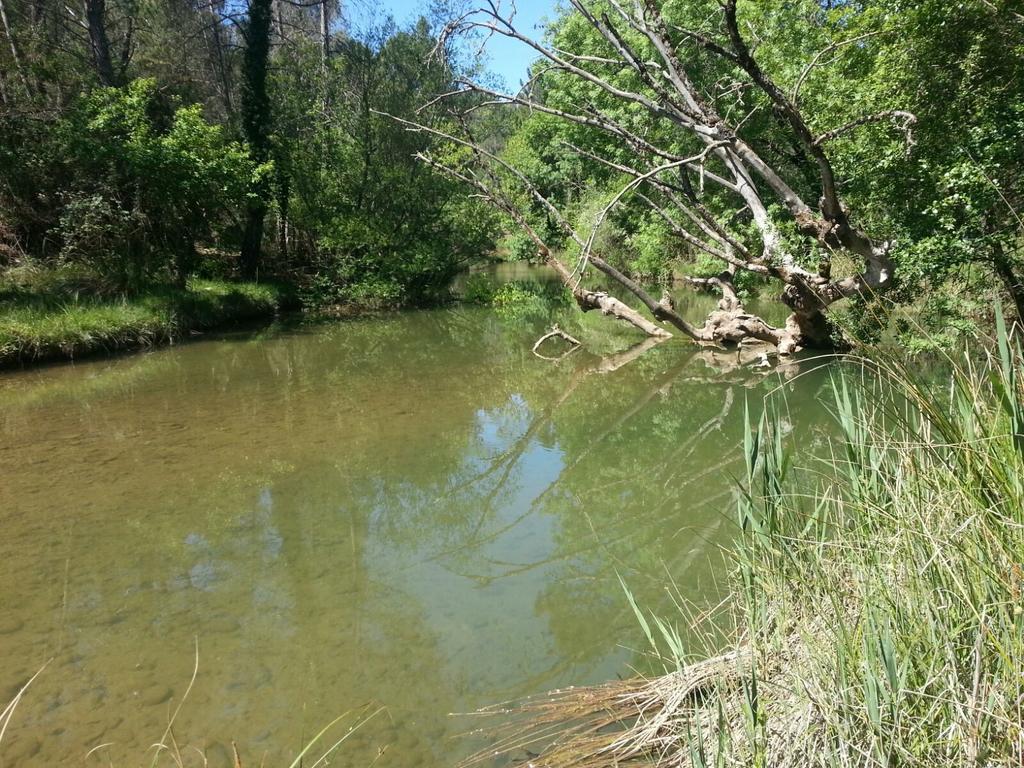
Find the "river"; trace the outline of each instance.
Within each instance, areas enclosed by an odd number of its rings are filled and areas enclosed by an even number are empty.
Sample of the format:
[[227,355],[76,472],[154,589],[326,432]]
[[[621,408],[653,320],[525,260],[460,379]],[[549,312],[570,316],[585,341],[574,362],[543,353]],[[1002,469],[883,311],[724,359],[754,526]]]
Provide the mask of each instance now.
[[[458,306],[354,320],[222,334],[143,354],[0,374],[0,706],[48,662],[19,705],[0,749],[0,766],[146,763],[190,683],[198,647],[198,674],[173,726],[176,741],[204,751],[212,767],[231,765],[231,740],[237,742],[245,766],[288,765],[306,740],[334,717],[367,705],[385,707],[343,746],[343,765],[443,766],[483,742],[459,736],[478,722],[452,714],[570,684],[592,683],[653,666],[620,579],[642,605],[672,619],[674,601],[691,601],[696,610],[718,604],[728,585],[723,549],[731,539],[745,406],[757,413],[769,391],[785,390],[793,428],[809,440],[824,440],[828,429],[815,401],[829,386],[822,369],[788,379],[745,366],[724,370],[695,348],[675,339],[634,355],[635,334],[599,317],[571,320],[589,344],[556,364],[539,360],[529,349],[550,318],[501,316],[488,309]],[[182,751],[187,764],[201,764],[196,752]]]

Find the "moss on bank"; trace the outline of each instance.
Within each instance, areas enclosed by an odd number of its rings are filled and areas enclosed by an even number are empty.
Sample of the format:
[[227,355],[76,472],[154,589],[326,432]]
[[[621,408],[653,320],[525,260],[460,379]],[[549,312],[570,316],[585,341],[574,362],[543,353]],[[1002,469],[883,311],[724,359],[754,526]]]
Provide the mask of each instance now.
[[0,284],[0,367],[59,359],[73,359],[90,355],[141,348],[175,342],[190,333],[271,317],[280,311],[295,306],[294,294],[288,287],[271,283],[240,283],[214,280],[192,279],[186,287],[159,286],[128,296],[83,295],[76,292],[56,291],[36,285]]

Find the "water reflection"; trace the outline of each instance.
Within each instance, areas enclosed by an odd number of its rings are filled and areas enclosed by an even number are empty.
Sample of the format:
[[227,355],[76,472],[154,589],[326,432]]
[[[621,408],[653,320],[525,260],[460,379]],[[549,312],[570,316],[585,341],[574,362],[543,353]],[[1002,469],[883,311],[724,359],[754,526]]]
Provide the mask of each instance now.
[[[686,598],[709,603],[719,599],[720,545],[728,540],[744,400],[754,402],[780,381],[741,369],[717,380],[694,353],[676,342],[630,349],[630,336],[606,336],[607,357],[576,355],[553,367],[529,355],[530,343],[543,324],[511,325],[487,313],[463,308],[252,336],[237,335],[144,356],[0,376],[0,518],[4,530],[0,567],[0,699],[6,700],[45,660],[54,659],[22,704],[0,751],[2,765],[78,763],[91,747],[109,742],[90,762],[135,763],[160,735],[191,677],[195,637],[199,640],[200,675],[174,729],[181,739],[205,752],[212,765],[229,765],[232,738],[252,763],[275,764],[334,716],[372,701],[388,707],[349,746],[349,763],[400,766],[449,764],[467,745],[452,740],[467,724],[447,715],[546,689],[628,673],[640,641],[619,577],[651,608],[667,607],[669,577]],[[812,373],[787,384],[796,399],[816,397],[825,375]],[[823,427],[802,413],[793,426],[811,436]]]

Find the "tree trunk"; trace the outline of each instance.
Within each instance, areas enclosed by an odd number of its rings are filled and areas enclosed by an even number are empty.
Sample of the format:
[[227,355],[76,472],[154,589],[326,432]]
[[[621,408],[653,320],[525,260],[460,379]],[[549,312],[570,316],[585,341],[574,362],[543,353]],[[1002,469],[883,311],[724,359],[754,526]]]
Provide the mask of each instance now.
[[279,255],[283,259],[287,259],[288,253],[288,224],[290,193],[290,182],[288,174],[284,169],[283,164],[277,163],[277,186],[276,190],[277,204],[277,246]]
[[195,242],[189,237],[185,242],[181,243],[176,260],[175,269],[176,273],[175,276],[177,284],[182,288],[186,287],[188,278],[195,268],[196,260],[196,253]]
[[248,206],[246,224],[244,231],[240,256],[240,269],[243,277],[252,280],[258,278],[262,252],[262,244],[266,207],[262,202],[253,202]]
[[[19,49],[11,28],[7,14],[4,0],[0,0],[0,21],[2,21],[5,34],[8,40],[14,66],[21,81],[27,95],[32,95],[28,80],[24,72],[23,66]],[[4,100],[6,103],[6,94]]]
[[85,10],[91,51],[96,72],[102,85],[107,86],[114,86],[118,85],[113,66],[106,28],[105,0],[85,0]]
[[330,32],[329,4],[330,0],[323,0],[320,4],[320,17],[321,61],[322,71],[326,77],[326,74],[329,56]]
[[283,13],[283,4],[282,0],[273,0],[271,8],[274,24],[271,31],[276,34],[278,39],[283,41],[285,38],[285,31]]
[[210,12],[213,18],[211,37],[213,63],[219,82],[219,88],[226,116],[230,119],[234,114],[234,106],[231,96],[231,86],[228,69],[224,57],[224,44],[221,26],[223,21],[218,6],[215,2],[210,8]]
[[995,271],[1014,303],[1018,321],[1024,324],[1024,278],[1018,275],[1011,260],[1006,255],[1002,245],[997,243],[994,248],[993,261]]
[[810,288],[803,288],[796,283],[785,286],[781,299],[792,311],[786,322],[786,328],[800,347],[826,349],[832,347],[832,333],[826,318],[827,304],[822,301],[821,297]]
[[625,321],[652,337],[663,338],[670,338],[672,334],[649,320],[639,312],[604,291],[589,291],[577,283],[569,270],[542,241],[530,227],[527,231],[538,246],[541,257],[558,275],[566,287],[570,289],[577,304],[584,312],[597,309],[606,315]]
[[[619,65],[606,72],[633,71],[631,83],[582,64],[587,58],[538,41],[516,27],[516,20],[493,3],[482,4],[449,25],[452,36],[495,32],[529,46],[548,62],[548,69],[581,82],[580,97],[547,104],[540,74],[537,87],[509,95],[470,80],[432,103],[447,100],[450,109],[456,97],[471,91],[484,100],[469,100],[454,133],[396,118],[412,130],[427,132],[470,150],[478,167],[469,172],[420,155],[429,164],[471,185],[525,228],[535,242],[540,239],[516,209],[538,205],[563,236],[580,248],[577,266],[562,276],[584,308],[600,307],[650,333],[628,307],[610,304],[608,295],[578,290],[584,271],[593,266],[639,300],[658,323],[669,324],[697,342],[733,345],[752,340],[777,346],[779,354],[790,354],[803,347],[827,346],[831,341],[825,311],[842,299],[878,293],[892,285],[895,267],[891,254],[893,240],[876,240],[854,225],[843,201],[826,144],[864,125],[890,119],[905,135],[909,152],[915,115],[897,108],[863,116],[831,130],[816,134],[801,110],[796,94],[783,89],[759,64],[738,14],[738,0],[719,0],[718,33],[677,27],[664,18],[658,2],[611,3],[614,13],[602,14],[584,0],[570,0],[573,11],[603,39],[602,60]],[[587,228],[567,218],[522,170],[476,141],[469,130],[471,111],[502,104],[539,113],[606,134],[610,146],[629,149],[612,157],[580,148],[577,152],[630,179]],[[656,302],[641,285],[592,253],[599,228],[628,195],[637,195],[689,249],[719,260],[727,271],[718,277],[698,279],[723,292],[721,304],[699,327],[684,319],[667,301]],[[774,168],[742,135],[745,119],[733,120],[734,106],[704,82],[696,58],[688,55],[691,44],[728,69],[739,69],[741,81],[768,101],[788,139],[806,160],[800,174],[812,168],[820,186],[816,209],[801,197],[800,186],[787,182],[788,162]],[[745,311],[731,284],[736,269],[779,281],[786,287],[781,298],[793,313],[780,329]],[[705,182],[736,201],[748,214],[761,242],[755,246],[732,221],[724,222],[704,201]],[[639,130],[616,109],[598,110],[590,93],[597,88],[609,101],[644,113],[660,127],[657,131]],[[832,253],[850,256],[859,264],[857,273],[832,278]],[[799,256],[814,244],[825,246],[823,262],[815,273],[801,266]],[[695,154],[683,157],[672,134],[691,137]],[[786,236],[786,227],[794,227],[799,241]],[[690,173],[698,174],[699,186],[690,183]],[[516,191],[505,189],[507,175]]]
[[[269,161],[271,153],[270,131],[271,127],[270,105],[267,90],[267,80],[273,5],[273,0],[252,0],[245,30],[246,46],[244,55],[242,101],[242,121],[244,133],[249,146],[250,156],[256,165],[263,166]],[[262,241],[270,187],[268,175],[261,172],[255,191],[255,197],[249,201],[240,255],[242,275],[250,279],[257,277],[262,257]]]

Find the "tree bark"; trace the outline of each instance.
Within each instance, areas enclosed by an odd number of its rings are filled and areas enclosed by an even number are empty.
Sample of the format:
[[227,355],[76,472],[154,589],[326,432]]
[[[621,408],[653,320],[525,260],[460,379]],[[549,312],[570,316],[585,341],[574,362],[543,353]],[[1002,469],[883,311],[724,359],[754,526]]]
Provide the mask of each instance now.
[[283,41],[285,38],[285,30],[283,13],[283,4],[282,0],[273,0],[271,8],[274,21],[272,32],[276,34],[278,39]]
[[210,13],[212,18],[211,31],[211,40],[213,64],[219,84],[219,88],[226,115],[229,119],[234,116],[234,106],[231,95],[232,91],[228,68],[225,61],[222,28],[223,20],[217,3],[213,2],[210,7]]
[[320,4],[320,32],[321,54],[321,65],[324,75],[326,75],[329,57],[330,37],[330,13],[329,4],[330,0],[322,0]]
[[579,285],[574,285],[573,276],[565,265],[540,241],[531,228],[529,232],[536,242],[546,263],[555,270],[564,284],[571,290],[578,305],[583,311],[599,310],[604,314],[627,322],[652,337],[669,338],[672,334],[649,320],[637,311],[605,292],[588,290]]
[[327,120],[330,103],[330,90],[328,84],[328,72],[330,53],[330,0],[321,0],[320,4],[319,27],[321,62],[321,109],[324,119]]
[[[271,156],[270,130],[271,126],[270,105],[267,90],[267,80],[273,7],[273,0],[251,0],[248,20],[244,29],[246,44],[244,56],[244,81],[242,93],[242,123],[251,158],[257,166],[266,166]],[[257,276],[261,265],[264,224],[270,192],[270,181],[267,173],[261,172],[256,185],[255,194],[248,203],[246,223],[241,245],[240,266],[243,277],[252,279]]]
[[[11,28],[8,17],[4,0],[0,0],[0,16],[9,45],[15,69],[27,95],[31,97],[32,93],[27,76],[25,74],[22,62],[21,54]],[[6,101],[6,93],[3,101]]]
[[262,244],[264,225],[267,209],[266,205],[260,202],[250,202],[247,211],[247,217],[241,246],[240,261],[240,270],[243,277],[252,280],[258,277],[261,264]]
[[102,85],[110,87],[118,85],[118,80],[115,74],[110,51],[110,45],[106,27],[106,11],[105,0],[85,0],[85,13],[93,62],[98,77]]
[[277,246],[279,256],[285,260],[288,256],[288,241],[290,198],[290,177],[279,161],[276,166],[277,178],[276,190],[277,206]]
[[1001,244],[996,243],[994,247],[993,262],[995,271],[1014,304],[1018,321],[1024,325],[1024,279],[1015,270],[1011,260],[1007,257]]

